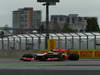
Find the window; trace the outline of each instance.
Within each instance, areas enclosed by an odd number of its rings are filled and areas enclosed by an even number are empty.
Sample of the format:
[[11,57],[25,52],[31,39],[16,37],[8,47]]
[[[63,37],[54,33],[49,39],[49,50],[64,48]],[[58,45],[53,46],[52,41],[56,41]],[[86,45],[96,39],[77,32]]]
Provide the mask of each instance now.
[[72,17],[72,23],[75,23],[75,17]]
[[82,21],[82,17],[80,17],[79,16],[78,21]]
[[66,17],[66,23],[68,23],[69,25],[70,19],[69,17],[68,17]]

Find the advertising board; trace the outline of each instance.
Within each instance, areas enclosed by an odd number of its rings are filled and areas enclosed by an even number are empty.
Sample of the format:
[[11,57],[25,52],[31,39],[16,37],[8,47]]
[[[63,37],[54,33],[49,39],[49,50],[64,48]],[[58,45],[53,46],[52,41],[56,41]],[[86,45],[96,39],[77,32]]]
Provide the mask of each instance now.
[[96,50],[94,54],[95,59],[96,58],[100,58],[100,50]]
[[48,42],[48,48],[49,50],[57,48],[56,47],[56,40],[54,39],[49,39]]
[[80,56],[80,58],[100,58],[100,50],[71,50],[70,52],[74,53],[78,53]]
[[89,50],[91,51],[85,50],[81,50],[80,53],[80,58],[92,58],[93,56],[93,51]]

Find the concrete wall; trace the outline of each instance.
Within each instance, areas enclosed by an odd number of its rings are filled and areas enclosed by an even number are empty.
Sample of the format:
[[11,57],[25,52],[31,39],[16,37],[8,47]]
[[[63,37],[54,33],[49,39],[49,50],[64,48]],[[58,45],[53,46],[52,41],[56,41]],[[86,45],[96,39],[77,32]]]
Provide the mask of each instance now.
[[38,50],[7,50],[9,51],[5,50],[0,50],[0,58],[19,58],[24,54],[33,54]]

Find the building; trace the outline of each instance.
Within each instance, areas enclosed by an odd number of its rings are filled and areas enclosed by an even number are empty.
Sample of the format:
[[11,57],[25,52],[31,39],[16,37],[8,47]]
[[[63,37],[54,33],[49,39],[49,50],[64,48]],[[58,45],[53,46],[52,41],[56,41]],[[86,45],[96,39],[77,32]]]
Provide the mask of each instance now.
[[13,28],[17,29],[21,29],[21,30],[15,30],[14,33],[25,33],[28,31],[22,30],[22,29],[38,29],[41,22],[41,11],[37,10],[33,10],[33,8],[21,8],[23,9],[19,9],[15,11],[13,11]]
[[31,27],[35,29],[39,29],[39,28],[41,24],[41,11],[39,10],[35,11],[33,13],[33,23],[32,21],[33,25],[32,26],[34,27]]
[[[65,25],[68,25],[68,28],[75,31],[80,32],[81,31],[85,31],[87,23],[87,19],[86,21],[85,17],[81,17],[77,15],[79,14],[69,14],[68,16],[66,15],[52,15],[51,17],[51,21],[52,25],[50,26],[58,25],[55,27],[59,26],[60,29],[58,29],[62,31]],[[52,28],[53,28],[53,27],[52,26]]]

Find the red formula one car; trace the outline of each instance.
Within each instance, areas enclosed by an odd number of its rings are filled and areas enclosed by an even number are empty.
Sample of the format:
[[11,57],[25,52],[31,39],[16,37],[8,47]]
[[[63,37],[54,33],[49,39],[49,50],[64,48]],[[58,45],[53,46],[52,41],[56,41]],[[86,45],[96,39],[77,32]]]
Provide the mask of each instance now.
[[70,51],[69,50],[59,49],[55,49],[47,53],[38,54],[37,53],[34,57],[35,60],[46,61],[56,61],[69,60],[79,60],[79,54],[70,53]]
[[60,49],[54,49],[49,52],[45,53],[39,53],[34,55],[30,54],[24,54],[20,60],[27,61],[37,60],[42,61],[57,61],[70,60],[79,60],[79,54],[71,53],[70,54],[70,50]]

